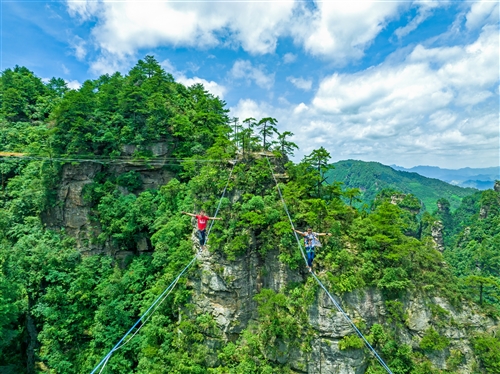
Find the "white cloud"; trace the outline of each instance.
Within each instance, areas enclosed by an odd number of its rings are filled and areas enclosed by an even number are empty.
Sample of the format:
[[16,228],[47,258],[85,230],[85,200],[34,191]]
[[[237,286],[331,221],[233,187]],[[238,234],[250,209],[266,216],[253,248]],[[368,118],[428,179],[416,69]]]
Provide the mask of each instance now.
[[131,67],[135,61],[137,62],[135,58],[130,56],[121,58],[118,58],[114,55],[107,52],[102,52],[100,56],[95,60],[90,63],[90,70],[94,73],[98,75],[105,74],[111,74],[117,71],[123,71]]
[[388,21],[396,17],[400,9],[405,5],[400,2],[382,2],[362,1],[354,3],[337,1],[324,1],[316,3],[317,9],[310,11],[305,8],[292,22],[291,32],[296,42],[302,44],[307,52],[334,61],[339,65],[344,64],[351,59],[357,59],[363,56],[364,50],[385,26]]
[[417,4],[419,8],[416,16],[406,25],[395,30],[395,35],[400,39],[413,31],[424,21],[432,14],[432,10],[438,6],[439,6],[439,1],[432,1],[428,2],[427,1],[423,2],[418,2]]
[[254,118],[258,120],[261,118],[263,118],[271,116],[271,113],[275,112],[275,108],[272,107],[263,103],[257,103],[256,101],[249,99],[241,99],[235,107],[230,108],[231,115],[238,118],[242,121],[247,118]]
[[87,0],[89,1],[67,1],[68,10],[71,16],[76,17],[76,16],[81,17],[82,21],[86,21],[91,19],[99,14],[101,8],[102,2],[97,1],[93,1]]
[[295,114],[297,114],[305,111],[309,109],[309,108],[306,104],[302,103],[298,104],[293,110]]
[[290,82],[296,87],[305,91],[309,91],[312,87],[312,80],[309,79],[305,79],[301,77],[297,78],[292,76],[290,76],[285,79]]
[[213,81],[208,81],[202,78],[196,77],[188,78],[182,75],[175,77],[176,81],[183,84],[188,87],[196,84],[201,83],[207,91],[218,97],[222,99],[227,90],[227,88]]
[[[389,21],[396,18],[401,10],[409,7],[409,3],[365,1],[357,2],[354,7],[352,3],[337,1],[315,1],[311,7],[298,0],[267,2],[243,2],[239,1],[211,2],[185,2],[175,1],[153,2],[135,1],[113,2],[89,0],[74,2],[67,0],[67,6],[71,15],[83,21],[93,21],[92,40],[103,55],[96,66],[117,64],[104,59],[125,59],[136,54],[140,49],[149,49],[161,46],[208,48],[218,46],[241,49],[252,54],[275,53],[278,38],[291,36],[296,44],[303,47],[307,53],[335,62],[340,65],[363,56],[364,51]],[[297,56],[288,52],[283,58],[284,63],[292,63]],[[420,22],[423,16],[419,17],[405,30],[401,28],[400,33],[408,32]],[[84,45],[79,45],[80,49],[75,48],[77,56],[85,55]],[[420,9],[428,9],[429,5],[420,5]]]
[[294,62],[297,58],[297,55],[296,55],[292,53],[286,53],[283,57],[283,62],[286,64]]
[[67,75],[70,74],[70,70],[64,65],[66,64],[62,64],[61,66],[63,73],[63,74]]
[[494,24],[498,23],[499,13],[499,5],[497,1],[482,0],[478,2],[473,2],[469,12],[467,13],[466,18],[466,28],[470,30],[479,28],[486,24]]
[[200,77],[196,77],[188,78],[183,71],[178,71],[175,67],[170,60],[167,59],[161,62],[160,61],[160,66],[168,73],[172,74],[176,81],[183,84],[188,87],[196,84],[201,83],[204,87],[207,90],[214,95],[222,99],[227,91],[226,87],[221,85],[214,81],[209,81]]
[[70,45],[74,50],[74,54],[77,59],[81,61],[85,58],[87,54],[87,50],[86,48],[87,42],[78,36],[75,36],[71,42],[70,41]]
[[174,77],[177,71],[176,69],[169,59],[166,59],[159,63],[162,68],[168,73],[172,74]]
[[270,89],[274,83],[274,74],[265,74],[263,66],[255,67],[247,60],[237,60],[234,64],[229,74],[232,78],[239,79],[244,79],[248,81],[248,82],[252,81],[260,87],[266,89]]
[[[386,63],[355,74],[336,74],[324,79],[312,103],[318,118],[322,119],[321,129],[334,133],[337,139],[331,139],[334,148],[349,149],[354,146],[365,158],[385,158],[387,164],[395,158],[408,164],[430,164],[463,162],[470,165],[490,165],[498,161],[498,96],[496,92],[499,79],[498,70],[498,32],[496,27],[488,26],[474,43],[460,47],[426,48],[418,45],[400,65]],[[315,127],[312,119],[309,127]],[[359,148],[355,144],[367,146]]]
[[353,74],[334,74],[323,79],[311,103],[291,104],[287,107],[273,108],[267,104],[241,100],[236,109],[248,116],[256,117],[263,115],[275,117],[280,121],[280,131],[289,130],[296,134],[294,141],[302,148],[296,154],[299,161],[302,156],[321,146],[330,151],[334,160],[352,158],[366,160],[374,160],[388,164],[396,163],[411,166],[424,164],[455,168],[466,166],[487,166],[498,165],[499,151],[498,52],[499,35],[495,26],[486,26],[476,41],[464,46],[432,48],[417,46],[403,59],[398,62],[391,58],[379,65]]
[[81,86],[82,85],[79,81],[75,80],[70,80],[72,81],[65,80],[66,84],[67,84],[68,88],[76,90],[78,90]]
[[294,5],[294,1],[266,2],[247,2],[231,1],[222,3],[200,2],[195,3],[189,2],[111,2],[87,0],[80,2],[66,1],[70,14],[85,21],[94,18],[99,19],[93,30],[95,41],[102,50],[121,57],[133,54],[139,49],[155,47],[161,45],[211,47],[224,43],[243,47],[246,51],[257,54],[274,52],[278,37],[283,31],[284,25],[290,17]]
[[[404,62],[398,66],[382,65],[353,75],[335,74],[323,80],[313,102],[316,108],[327,113],[345,113],[356,114],[370,112],[373,118],[384,117],[389,114],[410,117],[417,113],[429,113],[438,108],[444,107],[458,100],[458,104],[464,104],[465,96],[476,95],[473,104],[479,103],[481,98],[485,99],[490,96],[485,93],[485,89],[491,90],[493,86],[498,80],[498,34],[493,27],[487,27],[476,42],[464,47],[445,47],[428,49],[420,45],[416,47]],[[404,107],[404,114],[400,111]]]

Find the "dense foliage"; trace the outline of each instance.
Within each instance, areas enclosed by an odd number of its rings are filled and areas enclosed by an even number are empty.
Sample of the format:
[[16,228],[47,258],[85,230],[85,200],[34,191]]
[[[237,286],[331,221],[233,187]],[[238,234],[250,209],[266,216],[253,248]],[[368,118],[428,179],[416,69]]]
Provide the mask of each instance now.
[[336,181],[343,182],[347,188],[358,188],[362,193],[359,195],[361,203],[356,205],[361,207],[363,203],[369,205],[376,195],[385,189],[394,189],[407,194],[412,194],[422,201],[426,210],[431,213],[435,208],[437,200],[444,198],[450,202],[452,211],[457,209],[464,197],[474,194],[477,190],[470,188],[464,188],[451,185],[437,179],[427,178],[415,173],[395,170],[388,166],[375,162],[367,162],[352,160],[346,160],[332,164],[333,168],[327,174],[329,182]]
[[[74,373],[89,372],[195,255],[192,221],[182,211],[215,211],[222,190],[229,179],[227,194],[221,201],[219,215],[223,220],[214,224],[209,243],[211,252],[220,254],[229,261],[238,261],[252,251],[262,258],[274,252],[280,261],[299,274],[307,274],[266,158],[268,154],[297,228],[314,227],[315,231],[331,233],[317,254],[316,271],[325,284],[338,295],[365,288],[381,289],[387,312],[384,325],[359,321],[359,326],[395,373],[438,373],[428,357],[448,349],[449,342],[440,335],[450,323],[445,312],[434,305],[432,326],[415,346],[402,343],[398,333],[408,322],[403,301],[410,294],[445,297],[453,306],[468,301],[493,316],[498,305],[500,203],[498,192],[490,191],[464,199],[463,205],[452,213],[446,200],[442,200],[438,211],[420,217],[420,200],[406,191],[383,190],[375,196],[370,208],[355,209],[360,191],[337,182],[324,183],[330,171],[328,151],[320,147],[295,165],[286,157],[298,146],[287,140],[289,132],[279,133],[276,118],[248,119],[232,127],[223,102],[198,85],[187,87],[177,83],[149,56],[126,75],[116,74],[85,82],[79,90],[69,90],[60,78],[44,83],[27,69],[18,67],[4,71],[1,78],[0,151],[29,153],[33,158],[1,158],[0,231],[0,373]],[[202,272],[194,266],[138,334],[111,356],[104,373],[290,373],[290,357],[298,351],[310,358],[315,331],[309,320],[309,309],[317,302],[318,288],[309,276],[278,291],[264,288],[254,297],[257,315],[232,342],[225,339],[212,314],[193,313],[191,282]],[[99,229],[85,248],[63,229],[47,229],[47,213],[64,204],[57,193],[64,169],[81,164],[63,159],[96,158],[103,162],[123,158],[128,145],[134,146],[133,160],[153,161],[152,143],[168,144],[170,165],[151,164],[150,172],[168,169],[171,181],[156,189],[144,188],[144,175],[133,170],[104,167],[81,191],[83,201],[90,210],[89,218]],[[472,343],[478,358],[477,373],[498,372],[500,344],[497,338],[487,333],[475,336]],[[430,228],[439,220],[443,222],[446,247],[444,255],[437,251]],[[341,350],[364,349],[358,337],[348,335],[338,343]],[[463,352],[450,350],[447,363],[450,374],[463,363]],[[381,373],[376,360],[367,359],[367,373]],[[144,239],[151,245],[148,250],[137,250]],[[228,179],[235,158],[239,159]]]

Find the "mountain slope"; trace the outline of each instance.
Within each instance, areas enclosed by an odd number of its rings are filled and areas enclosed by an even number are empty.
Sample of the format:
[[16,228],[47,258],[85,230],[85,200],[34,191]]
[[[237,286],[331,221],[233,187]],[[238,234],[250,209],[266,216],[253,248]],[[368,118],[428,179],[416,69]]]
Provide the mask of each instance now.
[[494,182],[496,179],[500,179],[500,171],[498,167],[480,168],[475,168],[447,169],[431,166],[418,166],[408,169],[395,165],[390,165],[393,169],[401,171],[414,172],[426,177],[439,179],[448,183],[462,187],[471,187],[483,190],[493,188]]
[[[23,67],[0,73],[0,92],[7,92],[0,107],[0,145],[10,152],[30,152],[39,158],[0,158],[2,185],[0,189],[0,374],[73,373],[150,373],[214,374],[381,373],[380,363],[374,359],[345,319],[349,315],[392,371],[399,374],[441,374],[498,373],[500,346],[497,320],[492,318],[499,304],[495,286],[500,273],[495,250],[499,245],[500,188],[483,192],[481,197],[467,197],[451,216],[446,208],[435,217],[423,214],[421,231],[413,199],[382,195],[370,212],[359,211],[344,203],[339,187],[319,189],[325,149],[312,151],[319,158],[295,164],[276,152],[268,156],[252,126],[243,136],[246,153],[236,153],[236,138],[231,129],[225,104],[204,91],[200,84],[188,88],[174,82],[151,56],[123,76],[119,73],[85,82],[79,90],[64,91],[64,80],[54,80],[49,87]],[[309,226],[324,233],[314,261],[315,275],[307,270],[292,227],[302,230]],[[199,252],[196,224],[186,213],[203,210],[214,218],[207,249]],[[449,254],[455,268],[446,263],[436,236],[463,232],[457,251]],[[274,175],[285,176],[278,192]],[[112,349],[127,330],[131,334]],[[345,314],[335,312],[337,303],[345,309]],[[447,228],[459,221],[459,231]],[[323,293],[326,288],[336,296],[330,298]],[[283,140],[282,149],[294,147]],[[60,93],[51,86],[58,82]],[[284,214],[284,201],[290,209]]]
[[338,181],[343,182],[345,187],[352,188],[359,188],[362,192],[361,198],[363,203],[367,203],[374,199],[377,193],[386,188],[390,188],[399,190],[405,193],[411,193],[418,197],[424,204],[426,209],[430,211],[434,210],[436,206],[436,201],[441,198],[445,198],[450,202],[452,210],[457,208],[463,198],[478,191],[472,188],[464,188],[452,185],[437,179],[428,178],[415,173],[395,170],[392,168],[376,162],[368,162],[353,160],[345,160],[332,164],[336,168],[329,171],[327,182]]

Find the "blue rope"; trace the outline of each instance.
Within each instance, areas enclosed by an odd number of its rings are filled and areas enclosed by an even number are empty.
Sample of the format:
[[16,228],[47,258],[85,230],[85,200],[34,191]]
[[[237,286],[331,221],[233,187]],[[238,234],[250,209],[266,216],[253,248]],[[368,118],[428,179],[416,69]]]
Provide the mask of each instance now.
[[171,288],[176,284],[178,280],[188,269],[195,261],[198,255],[197,253],[190,262],[181,272],[167,288],[157,298],[153,303],[128,331],[110,351],[93,370],[91,374],[95,373],[99,367],[109,360],[114,351],[116,351],[120,345],[126,338],[138,325],[144,318],[154,307]]
[[[376,358],[382,366],[389,374],[393,374],[390,369],[361,332],[355,325],[349,317],[344,311],[340,305],[333,297],[316,275],[311,268],[311,273],[314,278],[318,284],[326,293],[329,297],[332,302],[337,309],[349,323],[353,328],[358,335]],[[266,157],[269,166],[274,180],[278,189],[279,194],[290,222],[293,230],[295,229],[290,215],[279,185],[274,174],[273,170],[268,157]],[[300,241],[297,235],[294,231],[300,251],[307,265],[307,260]]]
[[275,176],[271,165],[268,157],[266,156],[267,161],[272,174],[273,178],[278,189],[279,195],[284,206],[284,208],[292,228],[295,237],[299,247],[305,263],[307,266],[307,259],[302,249],[301,242],[296,232],[295,231],[295,227],[292,220],[290,215],[285,201],[278,183]]
[[[150,307],[146,311],[127,332],[91,372],[90,374],[94,374],[102,365],[102,369],[98,372],[101,373],[114,352],[130,341],[144,325],[157,308],[155,308],[147,318],[145,318],[150,311],[159,303],[161,304],[166,297],[177,283],[182,276],[191,266],[196,260],[201,252],[199,250],[197,253],[189,263],[163,292],[158,296]],[[222,200],[225,194],[231,178],[236,162],[232,168],[218,204],[214,217],[216,217],[220,208]],[[122,346],[121,344],[127,337],[144,319],[144,322],[128,341],[127,340]],[[215,221],[212,221],[207,234],[207,241],[212,227]]]

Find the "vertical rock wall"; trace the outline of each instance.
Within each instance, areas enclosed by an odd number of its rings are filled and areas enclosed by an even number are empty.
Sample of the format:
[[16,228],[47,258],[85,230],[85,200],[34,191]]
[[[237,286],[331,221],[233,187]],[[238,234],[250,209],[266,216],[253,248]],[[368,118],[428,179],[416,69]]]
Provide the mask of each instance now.
[[[216,251],[212,253],[206,251],[201,255],[199,271],[190,281],[193,291],[194,315],[208,313],[214,317],[224,341],[235,341],[252,320],[257,318],[257,305],[253,298],[264,288],[268,288],[277,292],[281,291],[291,282],[304,282],[309,273],[302,270],[293,271],[279,261],[277,251],[269,252],[266,256],[262,256],[255,250],[250,249],[247,253],[234,261],[229,261]],[[426,354],[434,366],[442,370],[446,369],[446,360],[450,355],[450,350],[458,350],[464,354],[464,361],[455,372],[464,374],[473,372],[473,368],[477,361],[472,349],[470,339],[472,333],[483,332],[498,328],[495,322],[489,318],[480,315],[465,304],[459,311],[451,306],[446,300],[417,293],[413,294],[408,293],[401,301],[405,310],[406,318],[398,332],[400,341],[418,351],[420,341],[430,327],[435,328],[443,336],[449,339],[450,343],[446,349]],[[339,341],[355,333],[352,327],[336,309],[323,290],[317,290],[316,300],[309,309],[309,322],[315,332],[311,345],[311,352],[305,353],[293,348],[287,354],[287,362],[295,373],[323,373],[360,374],[365,372],[371,355],[366,349],[339,350]],[[340,298],[334,296],[352,320],[371,326],[376,323],[388,328],[388,313],[384,297],[379,290],[368,288],[345,294]],[[445,317],[436,317],[431,310],[432,305],[446,311]],[[215,352],[211,360],[215,366],[217,359]]]
[[[139,173],[142,183],[142,187],[136,193],[151,189],[158,189],[169,182],[174,175],[163,168],[169,153],[166,143],[153,143],[148,149],[156,158],[149,164],[130,160],[136,149],[135,145],[124,146],[122,151],[125,159],[130,161],[117,160],[106,164],[88,161],[68,163],[63,165],[60,184],[57,190],[57,201],[54,207],[43,214],[42,219],[47,227],[54,230],[63,230],[69,235],[75,238],[77,247],[80,251],[95,253],[102,252],[115,253],[117,250],[109,240],[104,243],[98,243],[96,239],[102,231],[98,221],[91,218],[92,212],[88,202],[84,200],[84,189],[86,185],[93,183],[98,173],[106,173],[106,175],[116,177],[122,174],[132,171]],[[138,251],[143,251],[150,248],[146,238],[137,244]],[[119,188],[122,194],[130,193],[124,188]]]

